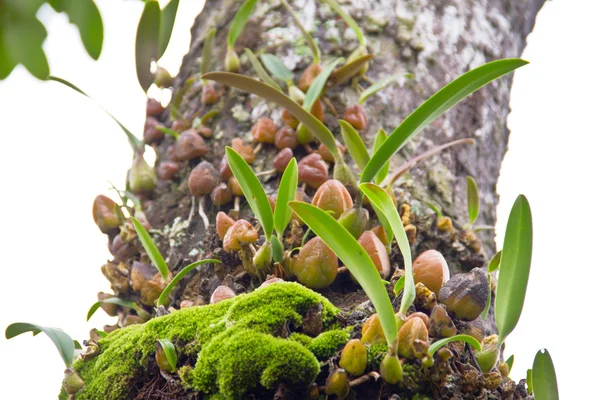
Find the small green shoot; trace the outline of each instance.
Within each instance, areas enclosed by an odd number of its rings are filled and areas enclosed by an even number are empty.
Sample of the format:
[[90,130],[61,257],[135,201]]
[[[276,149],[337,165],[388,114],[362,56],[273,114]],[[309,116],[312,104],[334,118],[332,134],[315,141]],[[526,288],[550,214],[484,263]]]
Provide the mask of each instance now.
[[393,308],[382,280],[373,262],[355,238],[330,215],[324,211],[308,203],[294,201],[289,203],[294,212],[331,248],[349,270],[363,289],[373,304],[379,316],[384,334],[389,346],[396,346],[396,337],[398,330]]
[[176,139],[178,139],[180,135],[181,134],[169,128],[162,126],[156,126],[156,129]]
[[[120,127],[126,135],[128,139],[130,145],[134,153],[144,152],[144,143],[139,139],[124,126],[120,121],[104,108],[105,107],[100,106]],[[79,88],[70,82],[58,77],[51,76],[47,78],[50,80],[55,81],[64,85],[93,100],[92,98]]]
[[360,46],[366,47],[367,41],[358,24],[341,6],[336,0],[321,0],[322,2],[327,4],[332,10],[336,12],[353,31],[358,39]]
[[172,370],[168,372],[174,372],[177,368],[177,356],[175,348],[172,342],[167,339],[157,339],[157,343],[161,346],[163,350],[169,365]]
[[137,233],[139,239],[141,243],[148,255],[153,264],[157,269],[160,273],[165,282],[169,280],[169,269],[158,248],[147,231],[140,223],[135,217],[131,217],[132,222]]
[[158,48],[158,53],[157,60],[161,58],[165,52],[169,43],[173,29],[178,8],[179,4],[179,0],[170,0],[168,4],[162,9],[161,13],[161,17],[159,33]]
[[339,120],[343,140],[350,155],[358,167],[362,171],[367,164],[370,158],[370,156],[364,142],[356,130],[351,124],[344,120]]
[[286,83],[288,87],[293,86],[293,75],[292,71],[287,68],[279,58],[272,54],[267,53],[260,56],[261,61],[268,71],[275,77],[281,80]]
[[315,64],[319,64],[320,60],[320,51],[318,46],[310,34],[305,30],[304,26],[290,5],[286,0],[280,0],[282,4],[290,14],[296,26],[301,32],[308,46],[313,54],[314,62]]
[[288,204],[289,202],[294,200],[298,184],[298,169],[296,159],[292,158],[288,164],[284,172],[280,181],[274,213],[274,221],[275,229],[280,240],[283,236],[285,230],[291,218],[293,213]]
[[45,333],[53,342],[60,354],[67,368],[71,367],[75,353],[75,345],[73,339],[61,329],[57,328],[43,326],[35,324],[19,322],[8,325],[5,331],[5,336],[7,340],[26,332],[32,332],[34,337],[41,332]]
[[86,317],[86,321],[89,321],[98,309],[104,304],[114,304],[125,308],[129,308],[134,310],[141,318],[146,320],[150,318],[150,315],[142,308],[136,303],[131,301],[121,299],[117,297],[113,297],[98,301],[91,306]]
[[483,310],[480,315],[481,315],[481,318],[485,321],[489,312],[489,309],[491,305],[491,299],[492,293],[491,280],[492,278],[490,274],[487,275],[488,283],[488,287],[489,287],[487,299],[486,304]]
[[481,351],[482,349],[480,342],[475,338],[469,335],[462,334],[457,335],[439,340],[431,344],[428,350],[428,356],[433,357],[436,352],[441,348],[449,343],[457,341],[462,341],[470,345],[477,351]]
[[[387,134],[381,127],[377,133],[374,140],[372,152],[374,154],[383,144],[387,138]],[[388,174],[389,170],[390,163],[388,160],[375,176],[374,181],[379,186],[386,178]]]
[[444,217],[443,216],[441,209],[434,204],[430,202],[425,202],[426,205],[433,211],[437,214],[438,218]]
[[104,338],[108,336],[108,333],[104,331],[101,331],[97,329],[95,329],[96,333],[102,338]]
[[502,252],[502,250],[498,250],[500,251],[496,252],[490,261],[487,267],[487,272],[491,274],[492,273],[499,269],[501,260]]
[[496,321],[499,338],[499,344],[503,343],[506,338],[515,327],[520,317],[524,302],[529,276],[532,252],[532,220],[530,206],[525,196],[519,195],[512,208],[508,221],[502,250],[495,303]]
[[404,292],[399,312],[405,315],[416,296],[415,287],[412,269],[412,257],[409,242],[402,222],[399,214],[392,200],[387,192],[378,186],[370,183],[364,183],[360,185],[360,189],[369,199],[374,208],[377,208],[389,223],[391,227],[403,257],[405,274]]
[[405,72],[392,75],[384,78],[376,82],[372,85],[365,89],[361,94],[359,98],[359,104],[363,104],[368,98],[392,83],[396,82],[397,83],[399,79],[404,78],[413,79],[414,75],[410,73]]
[[479,212],[480,202],[477,184],[473,178],[467,175],[467,196],[468,208],[469,222],[462,228],[465,230],[470,230],[477,219]]
[[262,227],[267,242],[270,242],[274,227],[273,214],[270,204],[263,188],[260,182],[245,160],[236,152],[231,148],[227,146],[226,151],[227,161],[242,190],[247,201]]
[[212,57],[214,50],[215,37],[216,33],[216,28],[214,28],[209,31],[204,40],[204,43],[202,51],[202,56],[201,67],[200,69],[202,75],[210,71]]
[[335,138],[329,129],[316,118],[288,96],[272,87],[257,80],[238,74],[223,72],[211,72],[202,76],[202,78],[212,80],[255,94],[275,103],[286,109],[311,131],[332,154],[339,154]]
[[386,141],[386,145],[381,147],[370,159],[361,176],[361,182],[371,182],[377,173],[392,156],[405,145],[407,141],[452,107],[470,94],[492,81],[526,64],[526,61],[519,59],[503,59],[501,60],[493,61],[467,72],[445,86],[417,108],[392,132]]
[[338,69],[331,73],[328,83],[329,88],[339,85],[345,82],[354,77],[361,72],[365,66],[373,57],[372,55],[368,54],[355,59],[355,60],[348,62],[344,65]]
[[394,293],[397,297],[403,290],[405,285],[405,275],[403,275],[403,276],[399,278],[394,287]]
[[256,56],[250,49],[246,48],[245,52],[258,76],[261,80],[270,85],[276,89],[282,92],[281,88],[277,82],[273,80],[267,71],[266,71],[261,63]]
[[533,394],[533,390],[534,390],[533,384],[532,369],[528,369],[526,375],[527,391],[529,395]]
[[214,259],[207,259],[205,260],[197,261],[190,264],[183,268],[169,283],[164,289],[159,297],[157,301],[158,306],[167,304],[168,298],[170,294],[180,280],[184,277],[190,272],[196,269],[200,265],[210,263],[222,263],[218,260]]
[[338,64],[342,62],[344,58],[339,58],[334,61],[328,64],[319,74],[313,81],[306,93],[306,96],[303,105],[306,111],[310,112],[314,104],[319,98],[325,88],[325,86],[330,75]]
[[154,75],[151,71],[151,63],[158,60],[159,29],[161,22],[161,12],[159,4],[156,0],[147,0],[145,4],[137,29],[135,44],[135,52],[137,79],[145,93],[151,85],[154,79]]
[[545,348],[536,354],[533,365],[531,376],[531,381],[534,395],[536,400],[559,400],[559,394],[556,374],[552,360],[549,353]]
[[228,35],[227,42],[228,48],[233,49],[234,46],[239,36],[242,32],[248,20],[254,11],[257,4],[259,0],[246,0],[239,8],[234,17],[231,23],[230,28]]
[[510,374],[511,371],[513,366],[514,360],[514,355],[512,355],[505,360],[507,361],[505,361],[508,367],[508,373]]

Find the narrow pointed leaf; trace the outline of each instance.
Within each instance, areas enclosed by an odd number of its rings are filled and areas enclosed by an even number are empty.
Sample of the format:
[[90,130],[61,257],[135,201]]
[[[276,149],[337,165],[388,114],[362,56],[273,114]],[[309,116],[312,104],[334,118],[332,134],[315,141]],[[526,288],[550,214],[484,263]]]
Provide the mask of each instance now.
[[483,311],[482,311],[480,315],[483,320],[485,321],[489,312],[489,310],[491,303],[492,290],[491,283],[491,275],[489,274],[487,275],[488,281],[488,287],[489,287],[486,304]]
[[214,50],[214,45],[216,32],[216,28],[212,28],[209,32],[205,38],[203,47],[202,51],[201,74],[209,72],[210,70],[211,63]]
[[196,269],[200,265],[210,263],[222,263],[218,260],[212,259],[207,259],[192,263],[183,268],[169,283],[162,292],[157,301],[157,305],[166,305],[169,295],[183,277],[184,277],[190,272]]
[[[130,145],[134,152],[138,152],[144,149],[144,143],[139,139],[130,131],[115,117],[103,107],[100,104],[100,106],[120,127],[127,137]],[[95,101],[87,94],[79,88],[70,82],[64,79],[57,77],[53,76],[49,76],[48,79],[62,84]]]
[[431,357],[441,348],[449,343],[457,341],[462,341],[466,343],[471,345],[476,351],[481,351],[482,349],[480,342],[475,338],[469,335],[463,334],[459,334],[461,335],[457,335],[439,340],[431,344],[428,350],[428,355]]
[[558,386],[556,374],[552,360],[548,351],[546,349],[538,351],[535,357],[532,372],[532,383],[534,395],[536,400],[559,400]]
[[467,225],[470,229],[475,222],[478,216],[479,212],[479,208],[480,202],[477,184],[473,178],[467,175],[467,194],[468,208],[469,222]]
[[253,67],[259,78],[267,84],[282,92],[281,88],[277,82],[271,78],[269,74],[264,68],[262,64],[255,55],[250,49],[246,48],[245,51]]
[[154,77],[151,71],[151,63],[158,60],[159,29],[161,22],[161,12],[159,4],[156,0],[148,0],[145,4],[138,26],[136,35],[135,48],[136,69],[138,81],[145,93],[153,82]]
[[165,281],[168,281],[169,270],[167,265],[165,261],[158,248],[147,231],[139,222],[135,217],[131,217],[131,219],[140,241],[148,255],[154,265],[160,273],[162,277]]
[[297,103],[283,93],[266,84],[251,78],[238,74],[223,72],[211,72],[202,76],[202,78],[212,80],[255,94],[275,103],[286,109],[311,131],[328,150],[334,154],[338,154],[335,138],[329,129],[316,118]]
[[314,104],[320,97],[324,89],[330,75],[336,66],[343,61],[343,58],[339,58],[334,61],[328,64],[319,74],[313,81],[310,86],[306,93],[306,96],[303,103],[304,109],[310,112]]
[[268,71],[275,77],[280,79],[285,82],[290,82],[293,78],[293,74],[283,63],[279,58],[272,54],[261,54],[260,58],[262,62]]
[[334,252],[354,276],[372,302],[380,318],[382,328],[388,344],[396,342],[397,326],[393,308],[382,280],[372,260],[354,237],[330,215],[322,210],[308,203],[294,201],[289,204],[293,210]]
[[405,275],[403,275],[403,276],[399,278],[394,287],[394,294],[397,296],[403,291],[405,283]]
[[330,88],[339,85],[356,76],[362,69],[374,56],[369,54],[368,55],[362,56],[344,65],[332,73],[328,81],[328,87]]
[[10,339],[23,333],[32,332],[34,336],[41,332],[45,333],[53,342],[62,358],[67,368],[71,366],[75,351],[75,347],[73,339],[69,335],[59,328],[47,327],[35,324],[19,322],[8,325],[5,331],[5,335],[6,339]]
[[354,32],[361,46],[366,46],[366,39],[357,23],[341,6],[336,0],[320,0],[324,3],[328,4],[344,21]]
[[231,148],[227,146],[226,151],[227,161],[242,190],[247,201],[262,227],[267,241],[270,241],[274,227],[273,215],[270,204],[263,188],[260,182],[245,160],[236,152]]
[[429,202],[425,202],[426,205],[437,214],[438,218],[444,217],[440,209],[434,204]]
[[511,372],[514,361],[514,355],[511,355],[510,357],[505,360],[507,361],[505,361],[508,366],[509,371],[508,371],[510,375],[510,371]]
[[404,292],[400,308],[400,313],[405,314],[416,297],[412,266],[412,257],[409,242],[402,222],[399,214],[392,200],[387,192],[383,189],[376,185],[368,183],[364,183],[359,186],[361,190],[369,199],[373,207],[378,209],[385,218],[389,222],[404,260],[405,279]]
[[94,303],[90,308],[85,321],[89,321],[90,319],[101,306],[103,304],[113,304],[118,305],[122,307],[133,309],[137,312],[139,310],[139,306],[135,303],[131,301],[121,299],[116,297],[112,297],[107,299],[101,300]]
[[[384,130],[380,128],[377,133],[373,145],[373,154],[381,147],[387,138],[387,134]],[[374,182],[379,185],[386,179],[389,171],[390,162],[388,160],[374,178]]]
[[234,17],[231,23],[229,32],[228,37],[228,45],[231,49],[233,47],[239,36],[242,32],[248,20],[254,11],[258,0],[246,0],[240,7]]
[[177,356],[175,348],[172,342],[167,339],[157,339],[157,341],[163,349],[168,362],[171,367],[172,371],[176,370],[177,366]]
[[359,100],[359,104],[364,104],[367,98],[368,98],[384,88],[390,84],[396,82],[402,78],[407,78],[411,79],[414,78],[414,75],[410,73],[405,72],[403,73],[395,74],[384,78],[378,81],[364,90],[361,94]]
[[361,177],[361,182],[370,182],[383,166],[407,141],[448,110],[467,96],[490,82],[528,63],[520,59],[502,59],[485,64],[466,73],[445,86],[426,101],[414,111],[393,131],[378,152],[372,156]]
[[339,124],[340,124],[342,137],[348,151],[354,161],[361,171],[362,171],[367,164],[370,158],[370,156],[362,139],[354,127],[345,120],[338,120]]
[[502,251],[503,250],[499,250],[492,258],[489,263],[487,269],[488,273],[491,273],[499,269],[501,259]]
[[292,8],[286,0],[281,0],[281,3],[291,15],[294,22],[297,27],[301,32],[308,46],[313,54],[314,62],[317,65],[320,61],[320,51],[318,46],[310,34],[305,30],[304,26]]
[[519,195],[512,208],[507,225],[502,251],[495,304],[496,320],[499,338],[499,343],[503,343],[506,338],[515,327],[520,317],[524,302],[529,276],[532,252],[532,220],[530,206],[525,196]]
[[171,37],[174,25],[179,4],[179,0],[171,0],[164,8],[161,13],[159,36],[158,47],[158,52],[157,59],[160,59],[165,52]]
[[162,132],[171,136],[176,139],[178,139],[180,135],[180,133],[173,130],[169,128],[162,126],[156,126],[156,130],[157,129]]
[[287,203],[294,200],[298,184],[298,171],[296,159],[292,157],[285,170],[280,181],[274,213],[274,219],[275,229],[279,237],[282,237],[285,230],[292,216],[292,210]]
[[532,394],[533,392],[533,384],[532,369],[528,369],[526,375],[527,390],[528,394]]

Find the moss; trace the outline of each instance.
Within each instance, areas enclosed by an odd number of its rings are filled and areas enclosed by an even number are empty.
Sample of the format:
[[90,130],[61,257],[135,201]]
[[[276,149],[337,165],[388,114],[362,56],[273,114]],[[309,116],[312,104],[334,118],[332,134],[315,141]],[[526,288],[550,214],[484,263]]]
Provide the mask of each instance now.
[[73,365],[85,382],[85,388],[77,395],[76,399],[120,399],[130,397],[132,384],[139,375],[143,374],[154,351],[155,339],[167,338],[177,345],[180,355],[198,355],[195,367],[182,367],[179,372],[185,387],[209,394],[219,394],[225,398],[240,398],[248,391],[259,385],[271,387],[277,382],[285,382],[291,385],[305,385],[313,382],[319,371],[319,364],[314,355],[296,341],[275,337],[285,325],[292,328],[301,324],[303,316],[311,305],[319,303],[323,305],[323,321],[326,328],[331,327],[338,310],[324,297],[296,283],[281,283],[267,286],[246,295],[241,295],[214,305],[186,308],[162,317],[155,318],[142,325],[133,325],[116,331],[99,341],[101,352],[97,357],[87,362],[79,360]]
[[388,349],[386,343],[380,343],[366,346],[367,350],[367,370],[379,370],[380,365]]
[[297,342],[306,347],[312,342],[313,338],[307,335],[301,333],[295,332],[290,335],[288,339]]
[[338,350],[349,340],[349,334],[346,330],[336,329],[328,331],[322,333],[316,337],[308,344],[307,349],[311,351],[319,360],[325,360],[335,355]]

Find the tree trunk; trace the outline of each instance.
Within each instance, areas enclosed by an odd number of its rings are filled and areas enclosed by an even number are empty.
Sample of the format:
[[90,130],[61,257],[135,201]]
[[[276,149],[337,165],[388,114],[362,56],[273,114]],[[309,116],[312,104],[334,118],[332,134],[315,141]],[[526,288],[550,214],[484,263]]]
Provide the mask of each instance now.
[[[341,2],[367,34],[369,51],[374,55],[367,74],[372,82],[401,71],[414,72],[414,79],[388,87],[365,102],[368,126],[363,136],[369,148],[379,127],[390,132],[414,109],[448,82],[465,72],[486,62],[502,58],[519,57],[543,0],[522,1],[514,0],[437,0],[376,1],[354,0]],[[412,157],[439,145],[461,138],[475,138],[477,144],[454,147],[419,164],[393,186],[400,203],[410,205],[416,235],[411,242],[414,257],[430,247],[444,253],[453,274],[484,266],[495,250],[492,230],[478,232],[482,246],[467,239],[460,227],[467,222],[466,177],[471,175],[478,184],[481,201],[478,225],[491,226],[495,224],[497,200],[496,184],[509,133],[506,124],[511,76],[495,81],[473,94],[441,117],[394,156],[391,171]],[[151,225],[164,233],[155,238],[173,273],[193,261],[210,257],[222,258],[223,265],[207,265],[183,279],[171,305],[179,309],[182,300],[208,302],[212,291],[224,282],[239,293],[251,290],[257,282],[235,279],[241,270],[240,263],[223,251],[212,227],[207,230],[197,215],[189,227],[181,223],[188,218],[191,202],[187,186],[187,177],[197,161],[183,163],[173,181],[160,181],[154,193],[144,201],[144,210]],[[269,116],[281,127],[281,110],[273,104],[239,91],[223,88],[223,97],[212,107],[201,104],[199,68],[205,36],[213,28],[217,28],[212,70],[223,70],[229,25],[242,0],[208,0],[192,29],[192,45],[174,85],[177,92],[194,79],[179,109],[187,119],[214,109],[219,110],[219,116],[208,123],[215,136],[207,140],[210,150],[203,158],[218,168],[226,147],[238,136],[249,143],[251,126],[260,116]],[[264,52],[275,54],[295,73],[296,81],[312,60],[299,32],[278,0],[260,2],[236,45],[236,52],[241,55],[246,47],[258,54]],[[324,64],[338,57],[346,57],[359,45],[353,33],[327,6],[315,0],[290,1],[305,26],[318,40]],[[351,316],[354,308],[366,298],[362,295],[348,296],[359,289],[355,286],[350,289],[337,287],[322,292]],[[341,116],[346,106],[357,103],[359,92],[348,84],[325,93],[337,115]],[[251,167],[257,172],[271,169],[276,150],[267,144]],[[425,206],[425,201],[437,205],[454,223],[454,231],[446,232],[437,228],[436,214]],[[168,159],[168,150],[175,140],[167,136],[157,147],[157,165]],[[326,109],[325,123],[341,142],[337,119],[332,110]],[[267,194],[276,193],[278,178],[273,175],[264,179]],[[122,262],[128,270],[138,255],[116,255],[115,264]],[[245,56],[241,56],[241,74],[256,76]],[[206,210],[212,225],[218,209],[206,202]],[[135,293],[116,289],[117,296],[138,300]],[[398,251],[392,251],[392,266],[403,267]],[[508,398],[511,392],[497,390],[489,398]],[[495,332],[492,317],[486,320],[486,335]],[[248,206],[242,206],[241,215],[252,218]],[[172,122],[165,112],[161,121],[167,125]],[[306,153],[303,148],[294,154],[299,159]],[[115,288],[118,279],[107,275]],[[176,398],[193,398],[189,392]],[[220,209],[227,212],[232,206],[225,206]]]

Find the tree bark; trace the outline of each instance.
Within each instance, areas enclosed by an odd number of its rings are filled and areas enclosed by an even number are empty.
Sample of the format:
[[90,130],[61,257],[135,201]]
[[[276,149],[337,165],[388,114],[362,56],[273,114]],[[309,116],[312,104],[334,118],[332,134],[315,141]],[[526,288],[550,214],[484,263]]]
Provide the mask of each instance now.
[[[367,34],[369,51],[374,55],[367,74],[372,81],[403,71],[412,72],[415,78],[400,85],[391,85],[365,102],[369,125],[364,137],[369,148],[379,127],[390,132],[414,109],[447,83],[461,74],[488,61],[520,56],[543,0],[436,0],[377,1],[355,0],[340,2]],[[447,112],[394,156],[391,171],[410,158],[436,146],[461,138],[476,138],[476,146],[454,147],[414,167],[393,189],[400,202],[411,206],[418,232],[412,248],[414,256],[429,248],[437,248],[447,257],[452,273],[465,272],[483,266],[495,250],[492,230],[478,232],[483,246],[481,252],[465,240],[459,227],[467,222],[466,177],[471,175],[478,184],[481,201],[478,225],[494,226],[497,202],[496,184],[509,133],[506,123],[512,77],[508,76],[487,85]],[[210,256],[227,257],[214,237],[212,228],[207,231],[197,215],[189,227],[181,225],[187,218],[191,205],[186,178],[196,163],[185,163],[173,182],[160,181],[153,195],[144,202],[144,209],[152,226],[162,231],[158,244],[174,274],[190,262]],[[239,55],[247,47],[256,53],[267,52],[275,54],[295,73],[296,80],[312,60],[299,32],[278,0],[260,2],[235,47]],[[273,104],[239,91],[224,88],[224,96],[215,107],[219,109],[219,117],[209,123],[215,137],[206,141],[211,150],[204,158],[218,168],[226,147],[236,136],[251,142],[250,129],[258,117],[269,116],[281,127],[281,110]],[[192,80],[198,82],[200,59],[206,34],[213,28],[218,28],[211,70],[222,70],[229,25],[242,0],[208,0],[192,29],[192,43],[174,85],[177,92]],[[323,64],[340,56],[346,57],[359,45],[353,33],[327,6],[315,0],[290,1],[305,26],[318,41],[322,52]],[[222,266],[208,266],[189,276],[175,293],[173,304],[177,309],[181,301],[202,298],[207,302],[213,290],[225,280],[239,291],[247,290],[227,277],[236,271],[234,263],[224,262]],[[347,85],[326,92],[336,112],[341,117],[346,106],[357,103],[359,92]],[[201,104],[199,82],[189,89],[179,109],[185,117],[204,114],[208,109]],[[439,233],[435,224],[436,215],[425,206],[425,202],[437,204],[459,229],[452,234]],[[266,145],[252,166],[255,172],[271,169],[275,149]],[[168,150],[174,139],[167,137],[157,147],[157,165],[168,158]],[[342,142],[336,116],[328,111],[324,122]],[[241,73],[256,76],[247,59],[241,55]],[[276,192],[277,178],[264,179],[268,194]],[[493,318],[487,318],[486,334],[494,333]],[[213,224],[217,209],[209,205],[208,215]],[[392,252],[392,262],[401,267],[401,258]],[[162,122],[167,125],[172,122],[165,112]],[[241,214],[250,215],[246,207]]]

